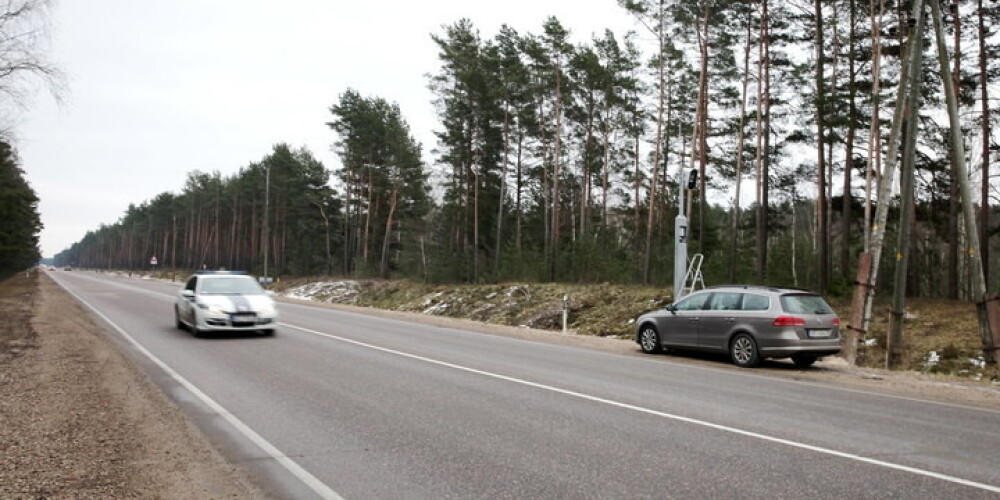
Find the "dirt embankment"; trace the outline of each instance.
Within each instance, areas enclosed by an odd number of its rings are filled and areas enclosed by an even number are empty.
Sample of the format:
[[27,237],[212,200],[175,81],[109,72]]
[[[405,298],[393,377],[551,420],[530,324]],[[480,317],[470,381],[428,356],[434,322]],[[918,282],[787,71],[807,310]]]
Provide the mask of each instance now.
[[227,463],[205,438],[159,390],[121,354],[81,308],[46,275],[21,275],[0,283],[0,475],[0,499],[53,498],[96,499],[123,498],[262,498],[266,496],[241,470]]

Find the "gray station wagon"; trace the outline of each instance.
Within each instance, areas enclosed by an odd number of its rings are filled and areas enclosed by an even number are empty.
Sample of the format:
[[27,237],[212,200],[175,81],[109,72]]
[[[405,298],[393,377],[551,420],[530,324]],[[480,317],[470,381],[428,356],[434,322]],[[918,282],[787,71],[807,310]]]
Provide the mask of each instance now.
[[754,367],[764,358],[791,358],[795,365],[801,367],[809,367],[820,357],[839,353],[842,348],[839,330],[839,318],[820,295],[805,290],[748,285],[727,285],[704,289],[690,294],[663,309],[644,314],[637,319],[636,341],[645,353],[656,353],[667,349],[694,350],[728,353],[734,363],[742,367]]

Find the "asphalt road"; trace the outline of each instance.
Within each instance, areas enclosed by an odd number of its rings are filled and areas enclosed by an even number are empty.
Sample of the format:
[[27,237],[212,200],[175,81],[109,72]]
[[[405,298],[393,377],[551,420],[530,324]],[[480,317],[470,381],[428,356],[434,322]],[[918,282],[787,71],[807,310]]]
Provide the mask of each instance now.
[[74,271],[56,271],[49,274],[91,309],[111,335],[232,459],[259,475],[277,496],[292,498],[803,498],[1000,498],[1000,412],[802,382],[723,367],[708,367],[668,356],[633,356],[447,328],[304,305],[280,303],[281,323],[276,337],[224,336],[201,339],[174,328],[172,306],[178,285]]

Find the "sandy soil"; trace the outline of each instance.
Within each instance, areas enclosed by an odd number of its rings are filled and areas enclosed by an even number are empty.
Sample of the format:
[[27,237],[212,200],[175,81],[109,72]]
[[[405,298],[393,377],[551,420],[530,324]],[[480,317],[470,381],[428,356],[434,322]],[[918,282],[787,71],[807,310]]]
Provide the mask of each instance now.
[[15,278],[16,297],[0,297],[0,388],[0,499],[55,498],[93,499],[123,498],[267,498],[245,472],[226,462],[171,401],[124,357],[81,308],[50,279],[43,275]]

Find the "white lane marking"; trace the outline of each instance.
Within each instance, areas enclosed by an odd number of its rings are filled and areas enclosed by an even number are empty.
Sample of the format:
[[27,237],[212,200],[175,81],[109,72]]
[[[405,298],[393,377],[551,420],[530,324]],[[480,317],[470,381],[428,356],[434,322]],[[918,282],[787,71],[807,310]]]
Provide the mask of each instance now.
[[451,363],[374,345],[285,323],[281,325],[308,333],[359,346],[440,366],[577,398],[650,415],[700,426],[793,447],[923,476],[963,485],[1000,494],[1000,487],[913,467],[799,442],[715,423],[665,412],[543,384]]
[[[819,383],[799,380],[792,380],[771,376],[740,372],[740,378],[755,378],[768,381],[816,388],[833,391],[867,395],[873,397],[928,404],[987,413],[1000,414],[1000,410],[918,398],[843,387],[837,387]],[[111,284],[118,287],[136,290],[152,295],[171,298],[175,296],[134,286],[96,278],[87,278],[98,282]],[[722,374],[733,375],[732,370],[728,370],[693,364],[686,364],[672,363],[668,361],[667,363],[676,366],[682,366],[686,369],[692,369]],[[373,316],[358,312],[334,309],[339,313],[394,322],[404,322],[406,321],[378,316]],[[288,306],[314,310],[330,310],[315,305],[290,302],[281,302],[283,308]],[[552,344],[523,339],[518,339],[525,342],[548,345]],[[645,362],[664,362],[657,359],[641,359]],[[447,329],[466,332],[456,327],[441,327]],[[136,279],[117,276],[111,278],[128,279]],[[166,283],[154,281],[147,281],[144,283]],[[607,355],[621,356],[621,354],[607,353]],[[277,323],[282,326],[291,326],[284,323]],[[638,358],[628,357],[634,360]],[[178,282],[177,287],[182,285]]]
[[329,500],[344,500],[341,496],[302,467],[257,433],[233,414],[175,371],[143,346],[124,330],[87,301],[64,285],[59,280],[55,280],[60,286],[113,328],[137,349],[187,390],[193,394],[218,415],[285,468],[322,498]]
[[[683,416],[568,390],[438,360],[374,345],[282,322],[280,325],[316,335],[371,349],[462,371],[595,402],[664,418],[758,439],[797,448],[865,463],[963,485],[1000,494],[1000,487],[973,481],[935,472],[808,444]],[[970,410],[978,408],[940,403]],[[87,304],[96,313],[110,323],[98,310]],[[933,401],[915,400],[916,401],[934,403]],[[872,393],[876,396],[891,396]],[[306,305],[294,304],[303,307],[311,307]],[[140,349],[145,350],[132,340]]]
[[[822,383],[782,378],[772,375],[749,373],[744,369],[740,369],[738,377],[743,378],[753,378],[770,382],[808,387],[844,393],[865,395],[877,398],[918,403],[1000,415],[1000,410],[994,409],[893,394],[843,387],[838,387]],[[704,371],[731,376],[735,374],[733,370],[672,361],[668,359],[645,356],[638,357],[618,353],[604,352],[608,356],[619,356],[639,362],[665,364],[676,367],[682,367],[687,370],[695,370]],[[365,318],[397,323],[404,323],[408,320],[389,318],[377,315],[369,315],[364,312],[325,308],[320,305],[315,305],[281,301],[282,308],[289,307],[307,309],[314,311],[319,310],[334,311],[339,314],[346,314]],[[569,348],[566,346],[542,341],[526,339],[517,339],[518,341],[558,348]],[[463,330],[457,326],[439,326],[437,327],[464,333],[475,332],[471,330]],[[283,326],[291,326],[284,323],[278,323]]]

